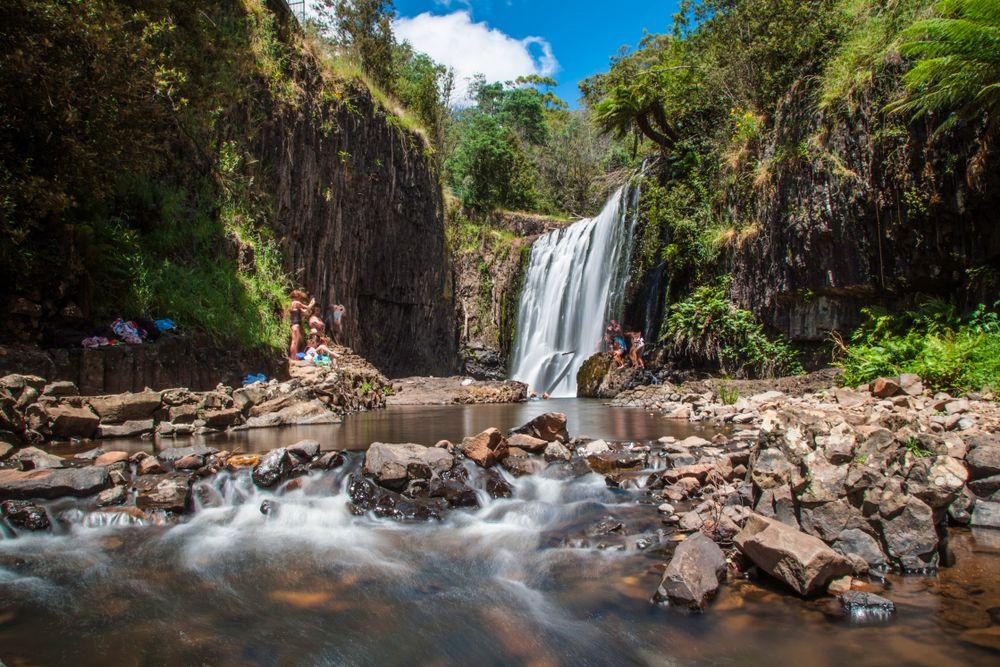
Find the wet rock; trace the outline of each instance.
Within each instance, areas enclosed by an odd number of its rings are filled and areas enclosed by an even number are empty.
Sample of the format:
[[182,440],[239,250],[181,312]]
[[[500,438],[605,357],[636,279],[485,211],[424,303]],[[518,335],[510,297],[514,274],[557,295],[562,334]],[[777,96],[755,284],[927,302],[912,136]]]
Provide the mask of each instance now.
[[885,598],[869,592],[849,590],[841,594],[841,604],[853,622],[887,621],[895,611],[895,606],[893,602]]
[[104,453],[104,450],[100,448],[95,448],[90,450],[76,454],[75,454],[73,458],[78,460],[85,461],[95,461],[98,457]]
[[348,484],[348,494],[355,512],[373,512],[376,516],[398,520],[428,520],[440,518],[442,510],[446,508],[446,503],[442,498],[426,499],[411,499],[387,489],[360,475],[351,474]]
[[205,426],[213,429],[224,430],[233,426],[242,420],[242,413],[239,408],[231,408],[205,411],[203,418]]
[[428,495],[432,498],[440,498],[446,501],[449,507],[456,508],[474,508],[479,507],[479,500],[476,491],[463,480],[449,477],[441,477],[431,481]]
[[887,558],[877,540],[870,534],[858,528],[848,528],[840,533],[837,539],[832,546],[834,550],[846,556],[860,558],[869,568],[882,569],[887,565]]
[[36,470],[57,468],[61,468],[65,467],[65,460],[61,457],[46,452],[36,447],[27,447],[16,452],[12,458],[18,462],[23,470]]
[[187,474],[176,472],[164,474],[151,474],[138,478],[135,485],[137,494],[136,499],[136,506],[145,510],[165,510],[178,513],[184,513],[189,508],[191,491],[191,478]]
[[548,443],[544,451],[544,459],[549,462],[556,461],[568,461],[572,458],[572,454],[566,446],[557,442]]
[[973,527],[1000,529],[1000,502],[992,502],[981,499],[977,499],[974,504],[970,522]]
[[94,465],[108,466],[117,463],[129,461],[130,453],[123,451],[111,451],[99,455],[94,461]]
[[642,468],[645,464],[645,453],[634,451],[605,451],[607,452],[589,455],[586,458],[588,464],[593,471],[603,475],[617,470],[628,470]]
[[588,528],[587,534],[593,537],[600,536],[604,536],[612,534],[624,534],[624,524],[620,521],[612,517],[608,517]]
[[507,455],[508,446],[506,439],[498,429],[490,428],[474,436],[465,438],[461,447],[462,453],[481,467],[487,468],[492,466]]
[[126,486],[122,485],[116,485],[100,492],[97,497],[96,502],[98,507],[104,507],[124,504],[128,498],[128,490]]
[[103,424],[119,424],[130,421],[150,419],[161,406],[161,394],[157,392],[140,392],[138,393],[126,393],[106,396],[90,397],[85,400],[98,416]]
[[672,604],[699,611],[704,610],[708,602],[717,592],[726,572],[726,562],[723,553],[711,539],[699,533],[683,541],[677,548],[663,575],[658,588],[658,595]]
[[916,497],[908,496],[900,512],[889,519],[883,517],[880,521],[882,535],[890,556],[897,562],[904,571],[919,571],[928,567],[936,567],[938,560],[937,548],[938,542],[933,513],[930,507]]
[[320,453],[320,443],[315,440],[304,439],[297,442],[287,448],[288,453],[300,461],[310,461]]
[[103,439],[136,437],[153,432],[155,426],[153,418],[143,420],[131,420],[115,424],[101,424],[98,428],[96,437]]
[[50,499],[65,496],[75,496],[80,497],[94,494],[110,485],[108,469],[104,467],[90,466],[82,468],[46,469],[29,471],[7,470],[0,470],[0,499],[20,499],[39,498]]
[[310,464],[310,467],[320,470],[329,470],[337,468],[341,466],[345,463],[346,459],[342,452],[332,451],[323,454],[317,459]]
[[518,448],[510,448],[508,454],[501,462],[502,467],[507,470],[516,477],[534,474],[544,468],[544,463],[541,459],[531,456]]
[[589,442],[580,449],[580,455],[586,458],[592,456],[594,456],[605,453],[610,451],[610,446],[605,440],[594,440]]
[[454,461],[453,457],[444,450],[410,443],[395,444],[383,443],[372,443],[365,454],[364,472],[384,487],[400,491],[413,479],[429,480],[435,473],[441,473],[452,468]]
[[290,472],[292,465],[292,461],[286,449],[280,448],[267,452],[252,469],[251,477],[255,485],[262,488],[270,488],[282,481]]
[[204,465],[204,457],[194,454],[193,454],[181,458],[174,461],[173,466],[175,470],[196,470],[202,468]]
[[202,445],[196,445],[194,446],[169,448],[162,451],[157,455],[160,460],[166,463],[171,464],[178,460],[186,457],[195,456],[207,457],[218,452],[216,448],[209,447]]
[[947,510],[949,519],[954,523],[960,525],[968,525],[971,521],[973,506],[976,500],[976,495],[966,487],[962,492],[949,506]]
[[968,440],[969,449],[965,460],[971,479],[975,480],[1000,474],[1000,439],[992,436],[976,436]]
[[488,470],[485,476],[485,489],[488,495],[494,499],[505,498],[509,498],[513,496],[513,488],[500,474],[493,470]]
[[275,516],[279,510],[280,504],[276,501],[272,499],[264,499],[259,508],[260,513],[266,516]]
[[148,456],[138,461],[138,475],[158,475],[166,472],[166,469],[156,456]]
[[529,453],[538,454],[544,452],[550,442],[525,434],[513,434],[507,438],[509,447],[516,447]]
[[0,511],[10,524],[18,528],[33,531],[44,530],[50,527],[50,520],[44,508],[28,501],[20,500],[8,500],[0,503]]
[[547,442],[557,441],[565,444],[569,440],[565,414],[553,412],[540,415],[523,426],[512,430],[510,434],[525,434]]
[[834,551],[818,538],[799,531],[783,523],[755,514],[751,514],[744,527],[734,539],[737,548],[761,569],[784,583],[801,595],[807,596],[823,590],[831,579],[852,573],[853,569],[848,559]]

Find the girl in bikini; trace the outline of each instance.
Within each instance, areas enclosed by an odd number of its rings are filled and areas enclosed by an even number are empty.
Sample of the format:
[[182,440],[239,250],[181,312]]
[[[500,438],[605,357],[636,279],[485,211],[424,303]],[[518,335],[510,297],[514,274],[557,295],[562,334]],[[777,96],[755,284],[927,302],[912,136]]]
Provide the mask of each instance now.
[[291,341],[289,351],[289,358],[294,361],[302,345],[302,314],[311,312],[315,305],[315,299],[305,302],[307,295],[300,290],[294,290],[291,294],[291,302],[289,310],[289,314],[291,334]]

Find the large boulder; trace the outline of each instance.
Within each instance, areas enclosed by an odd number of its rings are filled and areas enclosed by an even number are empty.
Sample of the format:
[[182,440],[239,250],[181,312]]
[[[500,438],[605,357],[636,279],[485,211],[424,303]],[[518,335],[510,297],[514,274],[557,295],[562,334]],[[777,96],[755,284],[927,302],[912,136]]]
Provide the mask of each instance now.
[[172,473],[142,476],[137,479],[135,486],[137,492],[136,504],[140,509],[153,510],[158,509],[181,513],[186,512],[190,505],[191,489],[191,477],[183,473]]
[[464,439],[461,449],[462,453],[481,467],[488,468],[506,456],[508,449],[507,440],[497,428],[490,428],[478,434]]
[[830,580],[852,573],[853,568],[848,559],[834,551],[818,538],[799,531],[783,523],[755,514],[751,514],[742,530],[735,536],[734,541],[739,550],[764,571],[783,582],[799,594],[806,596],[822,591]]
[[867,532],[858,528],[850,528],[841,532],[837,540],[832,546],[837,551],[850,558],[858,558],[870,568],[883,569],[887,563],[887,558],[877,540]]
[[514,434],[507,438],[509,447],[515,447],[533,454],[543,453],[547,447],[549,442],[526,434]]
[[154,430],[155,425],[153,418],[138,420],[130,420],[120,423],[108,424],[102,423],[98,428],[96,436],[102,439],[125,438],[135,437],[150,433]]
[[913,496],[906,496],[901,510],[889,517],[883,516],[880,521],[882,535],[890,556],[897,562],[904,571],[918,571],[928,567],[936,567],[938,560],[938,537],[935,527],[933,510],[924,502]]
[[709,538],[700,532],[679,544],[662,577],[658,590],[659,596],[668,600],[672,604],[689,608],[693,610],[703,610],[710,599],[715,595],[726,572],[726,559],[720,548]]
[[394,444],[386,443],[372,443],[365,454],[364,473],[375,479],[380,486],[395,490],[401,490],[413,479],[430,480],[435,473],[441,473],[451,469],[454,464],[454,458],[444,449],[409,443]]
[[97,493],[110,485],[110,478],[108,468],[101,466],[91,466],[82,468],[69,468],[22,471],[14,470],[0,470],[0,499],[19,499],[38,498],[51,499],[66,496],[87,496]]
[[778,448],[769,448],[761,451],[751,470],[751,479],[759,488],[765,490],[783,486],[788,486],[792,477],[794,467],[785,454]]
[[161,406],[161,396],[160,392],[145,391],[137,393],[128,393],[87,398],[86,401],[104,424],[120,424],[127,421],[150,419]]
[[353,473],[348,479],[348,495],[351,499],[350,508],[356,513],[373,512],[376,516],[398,520],[423,520],[438,519],[447,508],[447,501],[443,498],[410,498],[377,485],[371,480]]
[[566,415],[562,413],[552,412],[540,415],[521,427],[512,430],[510,434],[525,434],[547,442],[558,441],[565,444],[569,439],[566,423]]
[[59,403],[57,404],[48,404],[43,408],[47,419],[45,427],[52,436],[59,438],[91,438],[95,433],[100,422],[99,417],[86,406],[77,406],[67,403]]
[[969,471],[970,479],[978,479],[1000,474],[1000,439],[992,435],[980,435],[970,438],[967,442],[969,449],[965,461]]
[[642,468],[645,464],[646,457],[644,452],[623,450],[624,451],[608,451],[587,456],[586,460],[592,470],[601,474],[606,474],[618,470],[633,470]]
[[18,462],[23,470],[33,470],[40,469],[61,468],[65,467],[65,459],[35,447],[26,447],[16,452],[12,458]]
[[961,493],[968,478],[968,471],[959,461],[949,456],[939,456],[934,458],[924,458],[915,460],[907,473],[906,484],[907,492],[919,498],[934,510],[948,507]]
[[273,487],[285,478],[291,470],[293,464],[290,456],[285,448],[278,448],[268,453],[253,467],[251,476],[253,481],[258,487],[267,488]]

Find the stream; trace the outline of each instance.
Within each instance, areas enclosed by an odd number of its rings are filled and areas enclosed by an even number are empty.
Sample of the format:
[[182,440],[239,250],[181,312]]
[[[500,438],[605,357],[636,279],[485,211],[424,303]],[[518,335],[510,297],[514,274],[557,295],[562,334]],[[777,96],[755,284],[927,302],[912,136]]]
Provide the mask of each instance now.
[[[956,564],[931,577],[889,577],[886,586],[899,611],[889,624],[857,625],[846,618],[833,597],[804,601],[765,582],[729,581],[703,616],[650,603],[671,548],[672,535],[641,491],[609,490],[601,475],[570,476],[561,465],[511,481],[515,495],[494,501],[482,493],[478,510],[454,510],[441,522],[406,524],[348,513],[344,479],[361,465],[363,455],[355,450],[344,467],[291,481],[289,489],[265,492],[253,486],[246,473],[223,474],[196,483],[196,511],[178,523],[142,520],[121,511],[98,512],[72,499],[49,503],[50,514],[62,518],[55,532],[0,540],[0,659],[8,665],[70,664],[353,665],[810,664],[925,665],[994,664],[997,655],[966,641],[972,633],[989,633],[990,617],[1000,612],[1000,532],[953,531],[950,546]],[[313,436],[328,447],[358,450],[372,440],[432,442],[475,432],[487,426],[513,427],[546,410],[566,411],[572,435],[648,440],[664,435],[711,435],[642,411],[610,408],[595,401],[571,399],[518,405],[398,408],[348,417],[343,425],[303,430],[265,430],[215,438],[207,444],[261,450]],[[259,509],[265,499],[275,500],[278,510],[266,516]],[[134,441],[132,448],[153,447],[149,441]]]

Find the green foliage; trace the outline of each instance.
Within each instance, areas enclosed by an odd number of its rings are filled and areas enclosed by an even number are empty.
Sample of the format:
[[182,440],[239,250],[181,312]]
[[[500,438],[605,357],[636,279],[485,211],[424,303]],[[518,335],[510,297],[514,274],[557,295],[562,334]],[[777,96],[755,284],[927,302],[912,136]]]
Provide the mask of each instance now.
[[718,386],[717,393],[720,401],[725,405],[733,405],[739,400],[739,390],[726,383],[723,383]]
[[394,46],[394,68],[391,89],[402,105],[417,117],[430,136],[435,146],[439,148],[444,147],[448,116],[448,107],[453,87],[453,73],[447,68],[435,62],[425,54],[415,52],[407,42]]
[[921,444],[920,440],[913,436],[910,436],[904,445],[909,453],[916,458],[925,458],[933,456],[933,452],[927,449]]
[[930,112],[942,112],[947,115],[944,128],[960,118],[976,117],[986,112],[994,123],[1000,109],[1000,4],[995,0],[941,0],[934,5],[934,17],[918,21],[902,32],[901,53],[915,59],[915,65],[903,76],[908,95],[902,100],[888,107],[893,111],[919,116]]
[[661,342],[670,346],[675,352],[693,359],[716,364],[724,373],[741,377],[750,375],[769,376],[798,373],[802,370],[792,349],[785,341],[768,338],[760,324],[750,312],[736,307],[727,299],[725,286],[717,284],[699,287],[687,298],[672,305],[666,323],[666,330]]
[[320,0],[316,9],[324,28],[333,34],[339,45],[353,53],[364,71],[378,87],[384,90],[389,90],[393,81],[395,40],[391,25],[395,13],[392,7],[392,0]]
[[477,112],[455,126],[459,134],[454,151],[448,157],[445,164],[450,185],[464,204],[473,210],[486,211],[501,208],[529,210],[536,204],[537,195],[534,189],[535,174],[518,139],[509,128],[505,127],[495,117]]
[[880,376],[893,376],[902,373],[917,373],[933,390],[962,391],[1000,386],[1000,319],[997,314],[998,303],[991,309],[981,304],[968,318],[961,318],[952,304],[939,300],[928,300],[919,309],[894,315],[878,309],[865,309],[868,320],[853,333],[848,344],[838,340],[839,357],[837,363],[844,371],[844,383],[852,386],[869,382]]

